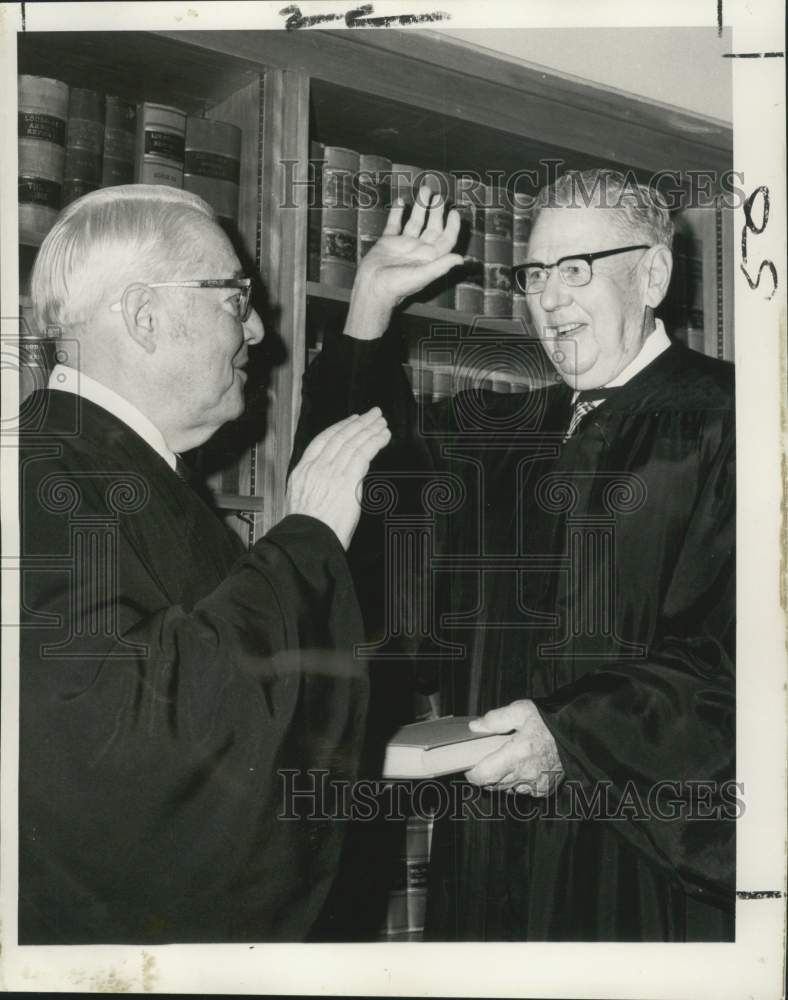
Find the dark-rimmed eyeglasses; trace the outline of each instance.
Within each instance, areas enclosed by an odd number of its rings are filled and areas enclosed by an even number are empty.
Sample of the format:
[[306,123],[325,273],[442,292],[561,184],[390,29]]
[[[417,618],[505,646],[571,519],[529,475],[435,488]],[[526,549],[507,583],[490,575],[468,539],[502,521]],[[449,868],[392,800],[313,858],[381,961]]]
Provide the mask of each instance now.
[[524,294],[531,294],[543,291],[547,283],[550,269],[556,268],[563,283],[571,287],[578,287],[588,284],[592,278],[592,261],[636,250],[650,249],[650,245],[640,244],[626,246],[592,253],[574,254],[559,258],[554,264],[547,264],[537,261],[516,265],[512,270],[513,285]]
[[[252,287],[252,279],[248,277],[234,278],[200,279],[166,281],[160,282],[143,282],[150,288],[163,287],[208,288],[230,288],[239,290],[237,313],[238,319],[243,323],[247,321],[252,311],[251,297]],[[114,312],[120,311],[121,303],[117,302],[110,305],[110,310]]]

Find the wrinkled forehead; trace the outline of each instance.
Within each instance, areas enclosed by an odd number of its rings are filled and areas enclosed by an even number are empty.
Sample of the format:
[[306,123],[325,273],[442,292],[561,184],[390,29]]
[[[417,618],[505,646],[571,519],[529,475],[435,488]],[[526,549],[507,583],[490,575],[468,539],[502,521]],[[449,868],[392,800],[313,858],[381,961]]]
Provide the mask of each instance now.
[[537,217],[529,239],[528,259],[549,263],[569,254],[594,252],[622,245],[622,235],[615,218],[615,209],[603,207],[569,205],[562,207],[544,208]]

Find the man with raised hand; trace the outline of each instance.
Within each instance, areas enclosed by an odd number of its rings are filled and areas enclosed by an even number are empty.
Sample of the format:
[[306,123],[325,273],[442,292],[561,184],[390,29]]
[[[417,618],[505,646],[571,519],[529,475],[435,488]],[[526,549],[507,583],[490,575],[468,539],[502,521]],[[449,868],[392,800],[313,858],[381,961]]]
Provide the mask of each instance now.
[[[299,443],[351,408],[379,404],[392,429],[393,440],[382,457],[402,494],[414,472],[449,473],[464,484],[465,503],[450,514],[428,513],[445,526],[438,569],[428,566],[449,617],[422,624],[422,633],[453,640],[465,653],[439,661],[442,713],[476,715],[478,733],[511,733],[511,739],[451,786],[460,809],[436,822],[433,835],[426,936],[438,940],[732,940],[734,912],[734,822],[741,805],[733,780],[735,744],[735,425],[732,366],[672,343],[655,312],[667,292],[671,273],[672,222],[658,195],[611,170],[566,174],[536,198],[527,255],[512,272],[559,384],[511,396],[471,391],[417,408],[385,332],[396,303],[454,266],[458,220],[422,192],[404,229],[399,205],[392,211],[385,234],[360,265],[344,335],[328,347],[306,374]],[[393,595],[404,581],[385,580]]]
[[345,554],[359,517],[357,491],[370,461],[390,436],[378,410],[350,416],[314,437],[289,480],[286,517],[246,552],[189,483],[181,453],[203,444],[222,424],[241,415],[248,349],[263,339],[263,326],[251,303],[251,282],[208,206],[194,195],[167,187],[134,185],[102,189],[74,202],[62,213],[40,248],[31,281],[40,328],[60,329],[60,355],[47,387],[27,399],[20,436],[22,525],[19,941],[25,945],[303,940],[308,935],[335,875],[343,831],[320,796],[320,772],[332,780],[353,780],[365,716],[368,679],[352,650],[363,634]]

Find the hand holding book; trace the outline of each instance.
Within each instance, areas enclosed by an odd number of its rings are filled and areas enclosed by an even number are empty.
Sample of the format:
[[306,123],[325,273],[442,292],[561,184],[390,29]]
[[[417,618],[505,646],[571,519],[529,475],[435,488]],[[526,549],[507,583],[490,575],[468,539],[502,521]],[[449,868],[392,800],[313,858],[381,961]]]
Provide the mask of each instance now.
[[480,735],[488,735],[515,732],[497,751],[488,755],[466,773],[466,779],[471,783],[500,790],[511,790],[528,793],[536,797],[545,797],[555,789],[563,776],[563,768],[553,736],[543,721],[534,703],[529,700],[518,700],[506,706],[487,712],[484,716],[469,723],[469,729]]

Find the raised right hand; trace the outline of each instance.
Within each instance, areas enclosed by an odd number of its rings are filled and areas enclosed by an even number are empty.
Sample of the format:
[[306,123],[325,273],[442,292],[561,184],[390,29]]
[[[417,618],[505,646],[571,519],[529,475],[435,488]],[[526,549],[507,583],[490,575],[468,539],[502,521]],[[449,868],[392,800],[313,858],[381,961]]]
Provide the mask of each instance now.
[[404,205],[399,199],[390,211],[383,234],[359,264],[352,292],[344,334],[357,339],[370,340],[379,338],[388,326],[393,309],[407,297],[415,293],[463,262],[463,256],[451,252],[459,236],[460,220],[457,210],[451,210],[444,225],[444,206],[440,196],[432,194],[424,185],[419,191],[408,222],[402,227]]
[[322,521],[334,531],[343,547],[347,550],[360,517],[359,487],[372,459],[390,440],[390,432],[379,408],[374,407],[362,415],[353,415],[325,429],[312,440],[290,475],[286,497],[286,513],[312,516]]

